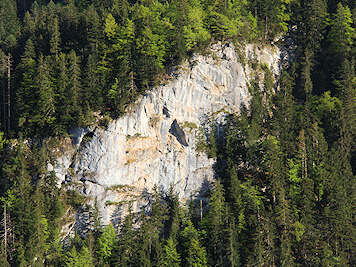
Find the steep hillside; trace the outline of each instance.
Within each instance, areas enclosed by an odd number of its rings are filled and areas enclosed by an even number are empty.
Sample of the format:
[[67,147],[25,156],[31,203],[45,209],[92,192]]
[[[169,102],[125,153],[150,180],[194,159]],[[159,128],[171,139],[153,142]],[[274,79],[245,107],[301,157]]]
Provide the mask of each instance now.
[[353,0],[27,0],[0,0],[0,266],[106,267],[111,266],[202,266],[356,266],[356,202],[356,117],[355,34],[356,8]]

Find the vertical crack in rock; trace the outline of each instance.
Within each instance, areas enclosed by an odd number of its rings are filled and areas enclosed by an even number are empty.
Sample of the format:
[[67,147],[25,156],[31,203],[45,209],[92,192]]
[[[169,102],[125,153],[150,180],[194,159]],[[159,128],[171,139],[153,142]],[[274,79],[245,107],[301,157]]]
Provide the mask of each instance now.
[[163,112],[162,110],[163,114],[167,117],[165,118],[170,118],[170,116],[168,108],[165,106],[163,108]]
[[178,142],[184,146],[188,146],[188,143],[186,141],[185,133],[179,125],[176,119],[175,119],[171,125],[169,132],[170,133],[175,136]]

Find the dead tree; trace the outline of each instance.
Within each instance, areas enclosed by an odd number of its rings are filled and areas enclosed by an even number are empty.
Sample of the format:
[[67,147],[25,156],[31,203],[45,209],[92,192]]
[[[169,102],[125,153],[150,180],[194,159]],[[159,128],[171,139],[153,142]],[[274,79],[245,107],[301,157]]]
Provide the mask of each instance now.
[[12,61],[12,57],[10,53],[9,53],[7,57],[7,133],[11,132],[10,131],[11,113],[11,73]]
[[6,90],[5,77],[6,63],[5,65],[6,59],[6,55],[2,52],[4,51],[0,50],[0,84],[2,92],[2,97],[1,102],[2,124],[3,130],[6,131]]
[[0,57],[1,62],[0,67],[0,72],[2,73],[4,81],[7,80],[7,85],[3,84],[2,93],[2,124],[3,128],[6,133],[9,133],[11,125],[11,76],[12,64],[13,62],[11,54],[6,55],[0,51]]
[[13,249],[14,240],[13,229],[12,224],[10,218],[10,214],[8,210],[8,204],[5,200],[3,206],[3,215],[1,221],[1,232],[0,236],[3,244],[4,249],[5,257],[11,256]]

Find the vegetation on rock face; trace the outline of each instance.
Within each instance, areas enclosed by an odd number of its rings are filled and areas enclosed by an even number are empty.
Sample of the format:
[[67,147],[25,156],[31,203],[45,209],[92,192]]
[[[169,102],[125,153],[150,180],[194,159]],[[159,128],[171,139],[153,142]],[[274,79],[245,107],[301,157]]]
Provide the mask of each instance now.
[[[0,74],[1,96],[0,169],[0,233],[0,261],[3,266],[355,266],[355,165],[356,115],[355,62],[355,1],[317,0],[223,0],[145,0],[141,1],[111,0],[22,1],[2,0],[0,4]],[[282,35],[294,47],[295,59],[276,81],[265,67],[265,79],[261,82],[257,72],[250,85],[251,100],[249,111],[228,115],[223,136],[214,136],[215,129],[211,130],[211,136],[201,149],[216,159],[215,169],[217,180],[209,193],[208,203],[194,200],[184,209],[172,189],[165,193],[156,190],[151,197],[150,207],[138,214],[129,213],[123,221],[118,233],[112,226],[100,227],[98,215],[95,211],[89,213],[92,224],[86,236],[74,236],[63,243],[62,228],[72,209],[86,209],[84,200],[77,192],[58,189],[55,175],[46,168],[51,159],[40,138],[64,135],[69,128],[91,124],[95,113],[116,117],[124,112],[126,105],[157,83],[157,77],[195,52],[201,52],[213,40],[269,42]],[[279,90],[273,91],[277,83]]]

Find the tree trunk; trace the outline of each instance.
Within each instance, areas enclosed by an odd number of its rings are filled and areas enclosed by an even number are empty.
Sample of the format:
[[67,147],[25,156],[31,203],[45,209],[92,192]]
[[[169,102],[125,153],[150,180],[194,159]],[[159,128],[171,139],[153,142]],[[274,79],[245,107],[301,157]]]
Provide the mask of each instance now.
[[202,222],[203,213],[202,208],[202,200],[200,200],[200,221]]
[[7,221],[6,206],[6,201],[4,204],[4,216],[3,214],[4,218],[4,249],[5,257],[7,257],[7,235],[8,237],[7,230]]
[[7,87],[8,91],[7,92],[7,131],[8,135],[10,131],[11,111],[11,66],[12,60],[10,52],[7,58],[7,78],[8,82]]
[[5,133],[6,131],[6,102],[6,90],[5,81],[1,84],[3,88],[2,89],[3,93],[2,98],[2,108],[3,106],[2,115],[3,115],[2,118],[2,126]]

